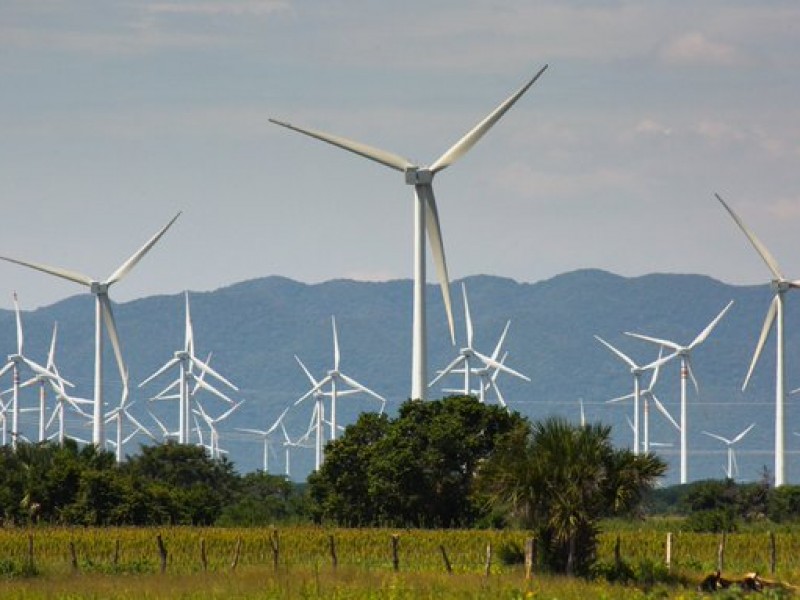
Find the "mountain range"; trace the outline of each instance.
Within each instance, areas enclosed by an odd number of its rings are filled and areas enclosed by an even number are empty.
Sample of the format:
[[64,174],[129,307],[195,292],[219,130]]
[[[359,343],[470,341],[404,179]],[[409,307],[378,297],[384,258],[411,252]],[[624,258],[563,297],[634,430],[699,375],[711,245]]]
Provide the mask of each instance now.
[[[755,421],[755,429],[736,446],[741,479],[756,480],[773,465],[774,405],[774,335],[768,342],[746,392],[740,390],[772,295],[768,285],[734,286],[700,275],[666,274],[626,277],[587,268],[531,284],[483,274],[452,282],[457,343],[451,346],[439,287],[428,285],[429,378],[451,361],[466,340],[460,283],[467,287],[477,349],[490,355],[508,319],[512,322],[504,346],[508,365],[532,378],[529,383],[501,374],[497,381],[510,408],[534,419],[556,414],[578,421],[582,399],[587,418],[612,425],[615,444],[630,445],[633,436],[625,418],[632,415],[631,403],[607,404],[607,400],[633,391],[630,369],[593,337],[598,334],[642,365],[657,358],[659,348],[623,334],[628,330],[687,344],[733,299],[734,305],[692,357],[700,394],[689,385],[689,479],[721,477],[726,449],[721,443],[700,433],[704,430],[731,438]],[[408,397],[410,386],[411,332],[411,281],[365,282],[342,279],[310,285],[274,275],[204,292],[189,292],[197,356],[212,354],[212,366],[241,389],[234,397],[247,401],[220,426],[222,444],[240,472],[261,468],[261,441],[234,431],[238,427],[266,429],[287,406],[303,395],[311,385],[293,357],[299,356],[318,380],[333,366],[332,315],[338,326],[342,371],[385,397],[390,415]],[[184,332],[184,295],[150,296],[113,307],[131,379],[132,412],[150,424],[147,407],[168,424],[178,423],[176,404],[147,401],[171,380],[168,375],[142,389],[135,387],[182,348]],[[93,298],[88,294],[68,298],[33,311],[23,311],[26,355],[44,363],[54,322],[58,322],[57,364],[62,375],[77,385],[75,393],[86,398],[92,395],[94,331]],[[786,304],[787,381],[790,390],[800,385],[800,308],[789,293]],[[671,463],[665,484],[678,482],[678,433],[659,413],[651,412],[651,440],[673,445],[656,448]],[[787,482],[800,483],[800,451],[798,395],[787,399]],[[679,416],[679,374],[677,360],[663,367],[654,392],[677,420]],[[337,419],[343,425],[353,421],[359,411],[376,409],[375,400],[354,396],[341,399]],[[306,431],[311,415],[311,404],[290,409],[286,427],[295,439]],[[14,312],[0,311],[0,341],[10,354],[15,350]],[[313,451],[298,449],[292,456],[292,479],[303,480],[313,465]],[[108,400],[115,404],[120,381],[110,353],[107,360]],[[443,387],[457,388],[464,382],[456,374],[442,381]],[[22,431],[33,433],[35,414],[26,414]],[[226,407],[210,398],[206,410],[220,414]],[[283,470],[283,454],[272,458],[271,471]],[[138,443],[152,443],[142,435],[125,450],[136,453]],[[438,387],[430,391],[433,399],[446,394]],[[80,431],[81,423],[72,420],[69,432]],[[35,400],[25,397],[22,402],[33,407]]]

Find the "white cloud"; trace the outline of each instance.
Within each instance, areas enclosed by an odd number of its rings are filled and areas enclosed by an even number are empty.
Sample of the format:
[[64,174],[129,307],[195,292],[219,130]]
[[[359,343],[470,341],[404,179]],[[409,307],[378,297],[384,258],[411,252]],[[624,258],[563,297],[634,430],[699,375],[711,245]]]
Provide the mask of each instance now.
[[707,66],[711,65],[726,66],[733,66],[745,62],[745,58],[737,50],[734,46],[709,40],[706,36],[698,32],[690,32],[668,42],[660,51],[660,57],[666,64],[681,65],[692,65]]
[[647,135],[657,135],[668,136],[672,134],[672,130],[669,128],[651,119],[647,118],[637,123],[634,129],[636,134]]

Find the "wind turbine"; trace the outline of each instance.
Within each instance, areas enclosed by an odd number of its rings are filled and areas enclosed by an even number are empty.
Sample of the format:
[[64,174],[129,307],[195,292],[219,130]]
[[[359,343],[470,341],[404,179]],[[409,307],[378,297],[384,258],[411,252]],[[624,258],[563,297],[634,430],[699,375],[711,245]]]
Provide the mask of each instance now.
[[127,376],[127,370],[123,359],[116,325],[109,296],[109,289],[115,283],[123,279],[158,241],[181,214],[180,211],[160,230],[104,280],[99,281],[79,272],[32,262],[1,256],[0,259],[30,268],[86,286],[95,297],[95,358],[93,422],[92,443],[105,450],[103,380],[103,366],[104,322],[115,355],[120,375],[124,381]]
[[727,468],[725,471],[727,478],[732,480],[739,474],[738,467],[733,446],[743,438],[756,425],[753,423],[731,440],[719,435],[706,431],[702,431],[703,434],[723,442],[727,445]]
[[716,197],[745,235],[764,262],[772,275],[771,286],[773,298],[765,318],[760,336],[755,349],[752,360],[741,390],[746,388],[773,324],[775,324],[776,340],[775,412],[775,459],[774,474],[776,487],[785,484],[785,422],[784,413],[786,394],[785,346],[784,325],[784,305],[786,292],[800,287],[800,280],[789,280],[782,273],[777,261],[769,251],[733,210],[719,195],[715,193]]
[[425,291],[426,276],[425,243],[426,229],[438,276],[448,321],[451,339],[454,344],[455,336],[449,288],[449,282],[438,212],[433,190],[433,180],[435,175],[455,162],[472,148],[495,123],[500,119],[540,76],[548,66],[546,64],[535,76],[518,91],[506,100],[428,167],[417,165],[403,157],[365,144],[319,131],[300,127],[270,118],[271,122],[349,151],[403,173],[406,184],[414,186],[414,261],[411,398],[425,400],[427,369],[426,310]]
[[[335,318],[331,317],[334,348],[334,365],[321,380],[316,381],[299,358],[295,357],[312,383],[312,388],[297,400],[294,404],[295,406],[312,396],[320,399],[319,392],[331,397],[330,426],[330,436],[332,440],[336,439],[337,430],[336,419],[337,397],[358,393],[363,393],[381,401],[381,414],[385,407],[386,400],[378,394],[340,371],[340,353]],[[340,385],[349,386],[349,389],[340,389]],[[328,392],[323,388],[330,386]]]
[[[427,387],[432,387],[446,375],[456,372],[456,368],[461,367],[458,371],[464,373],[464,384],[463,395],[471,395],[470,375],[476,373],[480,376],[486,373],[478,373],[478,371],[491,369],[504,372],[525,380],[530,381],[528,377],[504,365],[502,361],[497,360],[503,342],[507,333],[510,321],[506,325],[492,355],[488,356],[476,350],[473,343],[474,331],[465,283],[462,282],[462,293],[463,297],[466,333],[466,346],[460,349],[457,357],[453,360],[429,383]],[[485,385],[480,386],[480,401],[484,402]],[[480,361],[481,367],[473,366],[475,360]]]
[[612,401],[616,401],[632,397],[634,406],[634,415],[632,426],[634,436],[633,445],[633,451],[636,456],[640,451],[640,441],[639,437],[640,429],[640,424],[639,409],[641,394],[641,375],[648,370],[655,368],[661,359],[659,359],[647,365],[641,366],[634,362],[631,358],[599,336],[595,335],[595,339],[605,346],[629,367],[632,376],[634,385],[632,394],[612,399]]
[[642,335],[637,333],[625,332],[627,335],[671,349],[673,353],[664,358],[659,359],[658,364],[664,364],[676,357],[680,357],[681,361],[680,372],[681,405],[680,432],[680,442],[681,484],[687,483],[688,479],[687,418],[687,378],[691,378],[697,393],[699,393],[699,386],[691,365],[691,352],[706,340],[708,336],[732,305],[734,301],[730,301],[714,319],[698,334],[692,342],[687,345],[681,345],[669,340]]
[[205,422],[209,428],[210,436],[210,454],[212,459],[219,459],[222,452],[219,443],[219,433],[217,429],[217,425],[228,417],[244,403],[244,400],[241,400],[226,411],[214,418],[210,417],[204,409],[201,404],[197,403],[197,409],[193,410],[194,414],[199,415]]
[[272,425],[265,430],[261,430],[246,428],[236,428],[236,430],[245,433],[254,434],[263,437],[263,473],[269,473],[269,452],[272,448],[270,436],[277,429],[283,425],[283,420],[290,407],[290,406],[283,411]]
[[[172,359],[168,360],[165,364],[140,383],[138,387],[142,387],[174,367],[179,367],[179,377],[153,398],[158,399],[174,398],[165,395],[176,386],[180,389],[177,397],[179,401],[179,416],[178,439],[179,443],[184,444],[189,443],[190,426],[189,421],[191,412],[190,403],[192,394],[189,389],[190,380],[195,382],[195,391],[201,388],[229,404],[235,404],[232,400],[213,385],[206,381],[204,376],[208,374],[235,391],[239,391],[237,387],[200,359],[195,355],[193,329],[190,310],[188,291],[185,295],[185,339],[183,349],[176,351]],[[200,372],[199,377],[194,371],[195,366]]]
[[[12,447],[16,448],[19,435],[19,418],[21,410],[19,398],[19,394],[21,387],[21,370],[26,367],[35,375],[53,381],[59,381],[66,385],[73,385],[69,382],[63,379],[24,355],[24,336],[20,309],[16,293],[13,293],[13,301],[15,309],[17,344],[17,352],[8,356],[8,361],[0,370],[0,378],[11,370],[12,374],[12,396],[11,400],[12,420]],[[40,423],[44,417],[40,415]]]

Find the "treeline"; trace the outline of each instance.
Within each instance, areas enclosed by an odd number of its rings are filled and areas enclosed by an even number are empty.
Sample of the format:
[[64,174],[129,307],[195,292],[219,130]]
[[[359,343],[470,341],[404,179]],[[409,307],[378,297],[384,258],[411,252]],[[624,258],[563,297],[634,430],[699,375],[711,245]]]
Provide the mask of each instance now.
[[647,513],[653,515],[668,515],[684,517],[683,527],[687,530],[698,532],[732,532],[743,526],[767,522],[776,524],[800,520],[800,485],[784,485],[778,488],[772,487],[770,473],[765,470],[759,482],[737,483],[730,479],[697,481],[687,484],[652,490],[646,501]]
[[297,519],[305,512],[302,507],[302,489],[283,478],[258,472],[241,476],[235,472],[233,464],[226,460],[212,460],[202,447],[169,443],[156,446],[143,446],[140,453],[117,465],[113,453],[99,450],[93,445],[79,446],[74,440],[67,440],[62,444],[50,442],[32,444],[20,442],[15,450],[8,446],[0,447],[0,515],[4,525],[19,525],[40,523],[95,526],[116,525],[165,525],[260,524]]

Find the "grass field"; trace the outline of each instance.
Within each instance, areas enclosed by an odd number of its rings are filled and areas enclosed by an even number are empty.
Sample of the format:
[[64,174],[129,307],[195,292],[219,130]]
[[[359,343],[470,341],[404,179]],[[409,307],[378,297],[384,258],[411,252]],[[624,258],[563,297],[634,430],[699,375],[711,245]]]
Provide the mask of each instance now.
[[[623,585],[535,574],[526,582],[523,565],[503,560],[524,546],[525,532],[487,531],[446,531],[291,527],[272,529],[177,528],[150,529],[120,528],[45,528],[0,530],[0,598],[143,599],[158,598],[491,598],[696,598],[695,583],[716,568],[720,535],[673,532],[672,571],[664,566],[666,534],[660,527],[618,528],[601,536],[599,561],[610,566],[618,534],[621,559],[632,568],[635,582]],[[728,534],[724,554],[724,574],[738,575],[753,570],[770,577],[771,541],[767,531]],[[793,583],[800,582],[800,530],[785,529],[775,534],[777,566],[774,578]],[[163,572],[157,537],[161,536],[167,554]],[[493,549],[488,577],[486,571],[487,545]],[[391,536],[397,536],[397,571]],[[447,573],[442,548],[451,564],[452,573]]]

